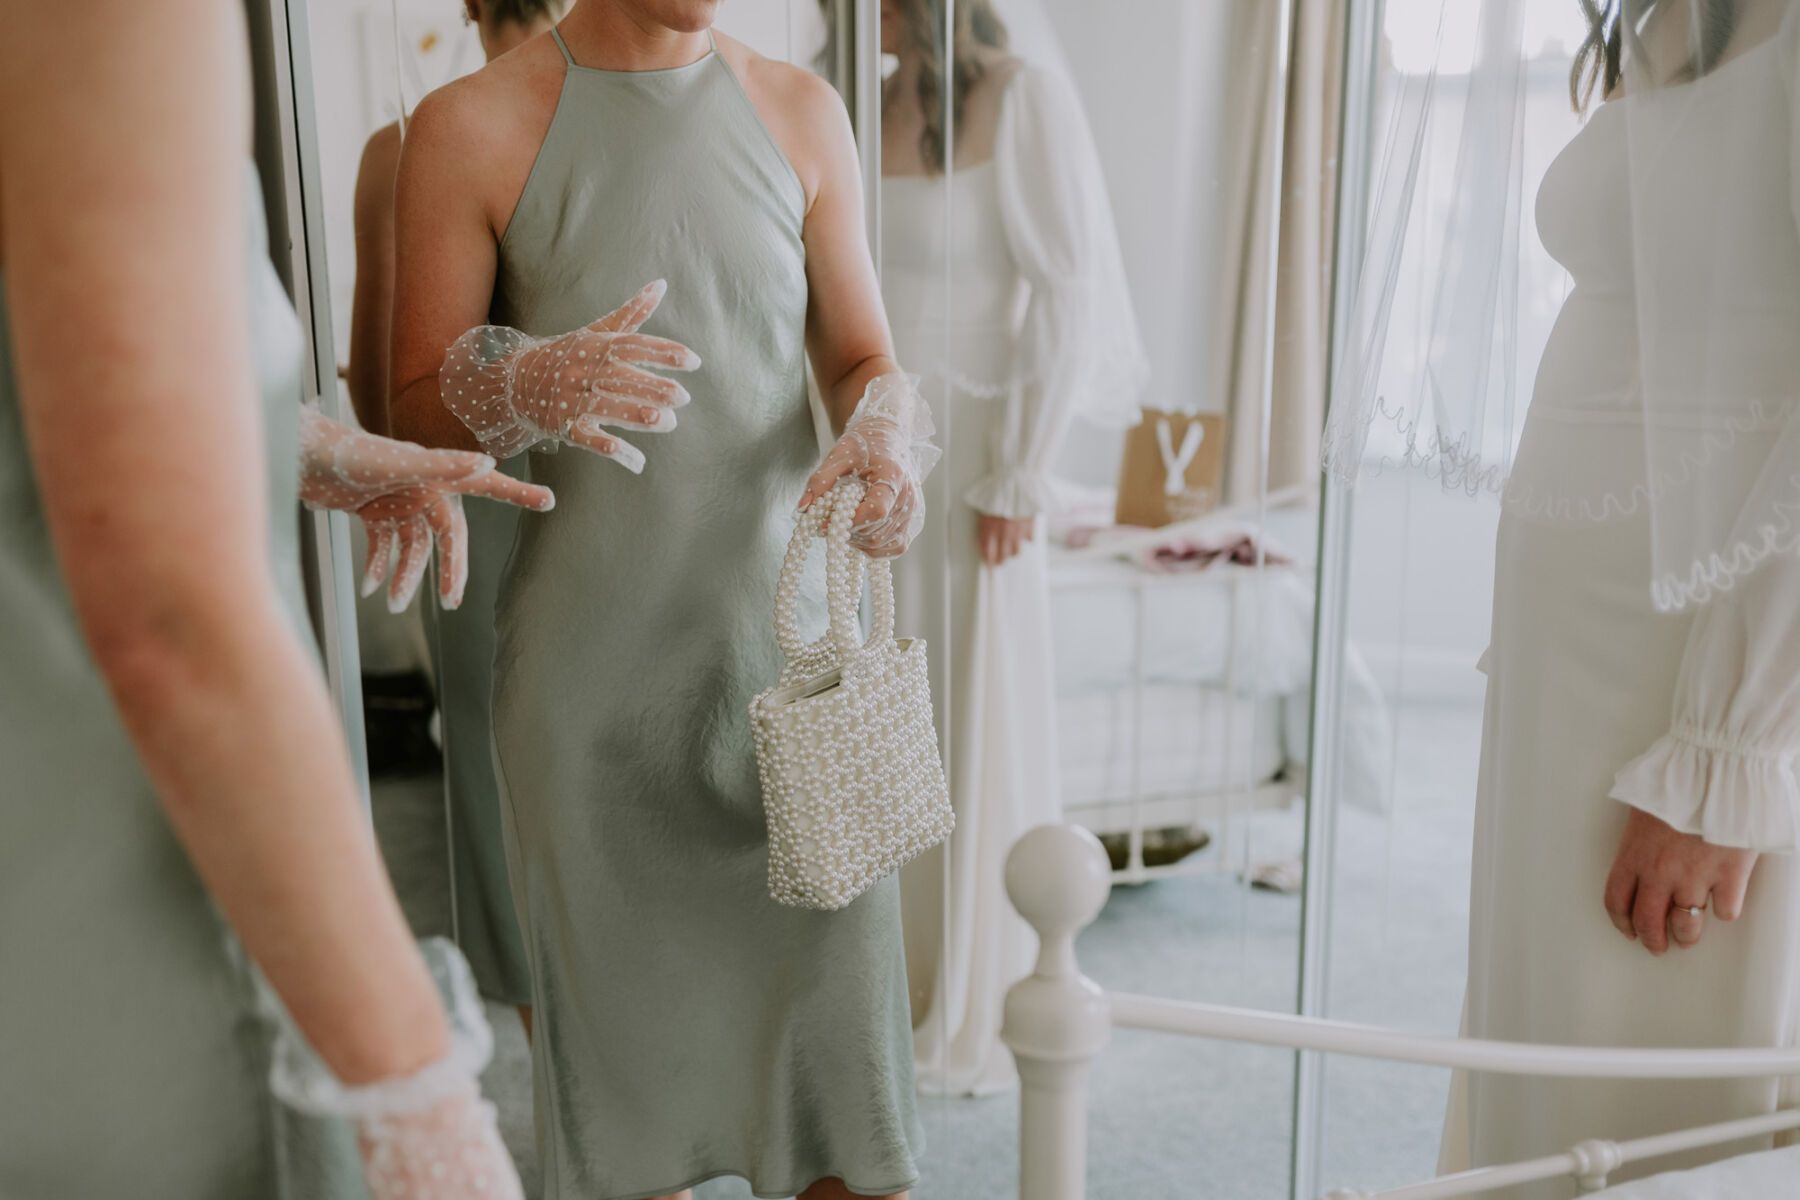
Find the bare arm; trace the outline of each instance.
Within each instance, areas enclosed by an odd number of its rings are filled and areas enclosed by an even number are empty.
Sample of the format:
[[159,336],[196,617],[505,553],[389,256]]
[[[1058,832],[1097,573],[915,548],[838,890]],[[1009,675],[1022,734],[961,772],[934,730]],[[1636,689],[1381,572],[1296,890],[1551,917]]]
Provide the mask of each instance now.
[[476,438],[442,403],[437,380],[447,348],[469,329],[487,322],[497,266],[498,238],[468,172],[468,163],[486,161],[469,114],[459,111],[455,96],[442,91],[427,96],[414,113],[400,158],[394,206],[395,249],[390,412],[393,436],[431,446],[470,450],[480,448]]
[[867,240],[859,159],[847,113],[836,92],[823,79],[793,67],[759,60],[754,69],[771,77],[765,86],[772,102],[762,110],[806,188],[808,204],[803,233],[808,284],[807,343],[813,368],[835,430],[841,433],[870,379],[898,370],[879,284]]
[[448,1044],[443,1014],[357,806],[342,739],[316,668],[283,614],[268,574],[262,444],[245,321],[243,174],[249,124],[242,29],[235,7],[215,0],[91,0],[86,3],[11,6],[0,48],[0,246],[4,246],[24,423],[54,545],[91,648],[172,825],[214,898],[326,1062],[348,1083],[409,1072],[441,1055]]
[[356,263],[349,346],[347,383],[353,408],[364,431],[385,436],[388,432],[387,391],[390,384],[389,351],[394,278],[394,184],[400,148],[400,129],[396,123],[377,131],[365,146],[356,180],[353,209]]

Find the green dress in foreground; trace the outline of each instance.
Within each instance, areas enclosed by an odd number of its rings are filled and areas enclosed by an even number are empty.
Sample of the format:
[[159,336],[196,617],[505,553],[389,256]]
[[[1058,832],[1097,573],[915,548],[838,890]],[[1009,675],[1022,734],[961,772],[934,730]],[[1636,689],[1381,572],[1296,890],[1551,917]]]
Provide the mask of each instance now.
[[837,914],[779,907],[766,893],[767,840],[746,705],[780,670],[772,619],[774,584],[806,478],[819,459],[804,380],[804,189],[718,52],[682,68],[623,74],[569,65],[557,110],[501,246],[492,320],[543,336],[589,323],[659,277],[670,291],[644,331],[686,342],[705,364],[683,380],[694,396],[673,434],[636,436],[650,460],[641,478],[596,455],[567,448],[532,458],[532,478],[556,491],[556,509],[522,522],[498,603],[493,716],[511,875],[530,959],[536,1022],[532,1050],[546,1200],[639,1200],[719,1175],[743,1175],[760,1196],[785,1197],[827,1175],[870,1195],[902,1191],[916,1180],[911,1037],[896,881],[892,877]]
[[[0,279],[0,1176],[0,1197],[36,1200],[346,1200],[366,1196],[353,1140],[346,1126],[300,1119],[275,1104],[267,1086],[269,1025],[259,1016],[251,971],[172,834],[85,644],[50,546],[36,483],[24,444],[3,287]],[[252,175],[250,316],[270,477],[271,571],[297,625],[304,625],[296,520],[300,332],[270,265]],[[147,451],[180,454],[179,432]]]

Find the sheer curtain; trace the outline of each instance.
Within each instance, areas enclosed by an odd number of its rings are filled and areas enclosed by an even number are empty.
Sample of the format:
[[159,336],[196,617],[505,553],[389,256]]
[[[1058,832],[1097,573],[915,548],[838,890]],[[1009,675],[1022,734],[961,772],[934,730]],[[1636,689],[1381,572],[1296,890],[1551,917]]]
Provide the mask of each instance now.
[[[1335,209],[1342,50],[1347,10],[1345,0],[1294,0],[1284,42],[1280,5],[1240,0],[1234,13],[1230,111],[1238,114],[1222,184],[1228,195],[1224,240],[1229,257],[1219,272],[1208,393],[1219,398],[1230,417],[1225,493],[1228,503],[1246,500],[1262,491],[1312,483],[1318,475],[1326,392],[1330,270]],[[1268,354],[1271,311],[1274,323],[1272,360]]]

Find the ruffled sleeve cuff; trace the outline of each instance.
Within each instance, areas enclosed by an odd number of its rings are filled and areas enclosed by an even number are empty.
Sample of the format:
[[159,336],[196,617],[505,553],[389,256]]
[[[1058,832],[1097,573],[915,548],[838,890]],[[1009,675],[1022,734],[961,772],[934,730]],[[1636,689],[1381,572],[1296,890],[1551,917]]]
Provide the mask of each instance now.
[[1011,519],[1023,519],[1059,512],[1064,506],[1062,491],[1054,477],[1048,474],[1016,470],[1003,470],[986,476],[964,493],[964,501],[983,514]]
[[1800,803],[1800,779],[1795,775],[1795,750],[1777,751],[1727,740],[1695,730],[1678,728],[1660,739],[1616,775],[1611,797],[1656,816],[1680,832],[1696,834],[1713,845],[1751,849],[1764,853],[1793,851],[1800,843],[1795,806]]

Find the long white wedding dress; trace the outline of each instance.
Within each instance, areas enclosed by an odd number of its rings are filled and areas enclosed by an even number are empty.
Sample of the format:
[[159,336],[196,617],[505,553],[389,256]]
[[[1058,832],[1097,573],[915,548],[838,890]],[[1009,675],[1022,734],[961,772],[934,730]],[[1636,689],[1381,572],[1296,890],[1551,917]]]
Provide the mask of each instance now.
[[[1749,49],[1694,84],[1680,126],[1652,127],[1654,110],[1633,114],[1656,139],[1655,187],[1628,195],[1628,99],[1603,104],[1548,171],[1536,202],[1540,237],[1575,282],[1542,358],[1500,529],[1476,822],[1465,1034],[1475,1037],[1592,1045],[1765,1046],[1800,1042],[1800,910],[1793,856],[1800,797],[1800,560],[1780,555],[1702,606],[1662,613],[1652,604],[1652,522],[1645,496],[1646,422],[1638,340],[1641,274],[1728,276],[1730,347],[1684,344],[1684,324],[1672,322],[1646,362],[1676,365],[1705,357],[1710,378],[1732,396],[1792,401],[1800,384],[1800,235],[1796,229],[1794,20],[1779,37]],[[1603,1082],[1472,1075],[1454,1080],[1441,1164],[1447,1171],[1556,1153],[1585,1138],[1629,1138],[1762,1113],[1800,1098],[1790,1081]],[[1630,804],[1716,843],[1762,849],[1741,918],[1728,924],[1709,914],[1701,944],[1656,958],[1612,928],[1601,898]],[[1740,1150],[1736,1145],[1618,1172],[1620,1180]],[[1573,1196],[1567,1181],[1496,1193],[1517,1200]],[[1694,396],[1689,420],[1704,421],[1719,392]],[[1719,322],[1694,320],[1688,330],[1719,329]]]
[[915,1026],[917,1079],[926,1092],[981,1094],[1010,1086],[1015,1078],[1010,1056],[998,1038],[1004,991],[1030,970],[1035,938],[1004,896],[1004,857],[1018,836],[1035,825],[1061,819],[1044,524],[1020,554],[995,569],[981,566],[976,539],[978,512],[1013,518],[1042,517],[1058,505],[1052,467],[1077,416],[1112,425],[1132,424],[1147,368],[1132,316],[1103,179],[1078,99],[1061,75],[1023,64],[1004,86],[992,160],[943,175],[886,177],[883,181],[883,290],[900,363],[919,373],[947,454],[927,487],[927,526],[895,568],[898,613],[904,631],[929,641],[933,692],[959,826],[944,851],[923,856],[902,874],[903,915]]

